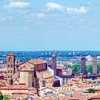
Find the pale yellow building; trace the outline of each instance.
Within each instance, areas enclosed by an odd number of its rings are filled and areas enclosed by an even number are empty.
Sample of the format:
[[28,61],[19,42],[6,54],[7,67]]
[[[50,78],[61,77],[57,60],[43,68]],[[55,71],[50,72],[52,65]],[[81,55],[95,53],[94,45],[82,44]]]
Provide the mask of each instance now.
[[25,83],[27,87],[32,87],[33,80],[34,70],[34,65],[31,64],[27,62],[21,65],[19,70],[20,74],[19,77],[20,75],[19,79],[19,83]]

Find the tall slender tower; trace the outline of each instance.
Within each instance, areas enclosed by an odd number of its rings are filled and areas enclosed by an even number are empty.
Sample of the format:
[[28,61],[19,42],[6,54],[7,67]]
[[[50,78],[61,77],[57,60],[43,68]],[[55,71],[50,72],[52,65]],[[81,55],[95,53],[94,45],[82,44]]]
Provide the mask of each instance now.
[[92,60],[93,71],[92,74],[97,75],[97,57],[93,57]]
[[15,72],[15,55],[12,53],[8,53],[6,57],[7,71],[7,80],[8,84],[12,85],[13,83],[12,75],[13,76]]
[[86,74],[87,73],[86,70],[86,59],[87,58],[83,57],[81,59],[81,72],[82,74]]
[[56,52],[53,52],[52,57],[52,67],[54,71],[54,79],[56,75],[56,66],[57,68],[56,59]]

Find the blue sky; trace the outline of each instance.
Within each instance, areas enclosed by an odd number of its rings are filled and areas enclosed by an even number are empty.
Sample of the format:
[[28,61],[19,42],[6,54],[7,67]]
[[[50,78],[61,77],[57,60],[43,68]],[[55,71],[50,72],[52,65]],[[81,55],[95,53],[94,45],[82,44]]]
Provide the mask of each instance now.
[[100,0],[0,0],[0,46],[0,50],[47,50],[100,50],[100,11],[99,13],[100,5]]

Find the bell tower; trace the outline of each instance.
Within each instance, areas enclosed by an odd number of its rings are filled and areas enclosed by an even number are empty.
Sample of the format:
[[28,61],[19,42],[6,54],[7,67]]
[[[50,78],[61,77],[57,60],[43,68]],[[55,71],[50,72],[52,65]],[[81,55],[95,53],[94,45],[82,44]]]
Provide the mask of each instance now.
[[57,65],[56,60],[56,53],[55,50],[52,54],[52,67],[54,71],[54,79],[56,75],[56,69]]
[[12,75],[13,76],[15,72],[15,55],[14,54],[10,52],[10,53],[7,54],[6,58],[7,72],[7,80],[8,84],[12,85],[13,83]]

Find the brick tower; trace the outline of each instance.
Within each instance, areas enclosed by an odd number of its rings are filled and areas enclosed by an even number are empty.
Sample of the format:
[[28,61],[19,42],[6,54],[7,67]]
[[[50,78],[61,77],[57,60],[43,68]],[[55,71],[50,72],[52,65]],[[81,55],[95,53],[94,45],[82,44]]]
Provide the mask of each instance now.
[[12,75],[13,76],[15,72],[15,55],[12,53],[8,53],[6,57],[6,61],[7,69],[7,81],[9,85],[12,85],[13,83]]

